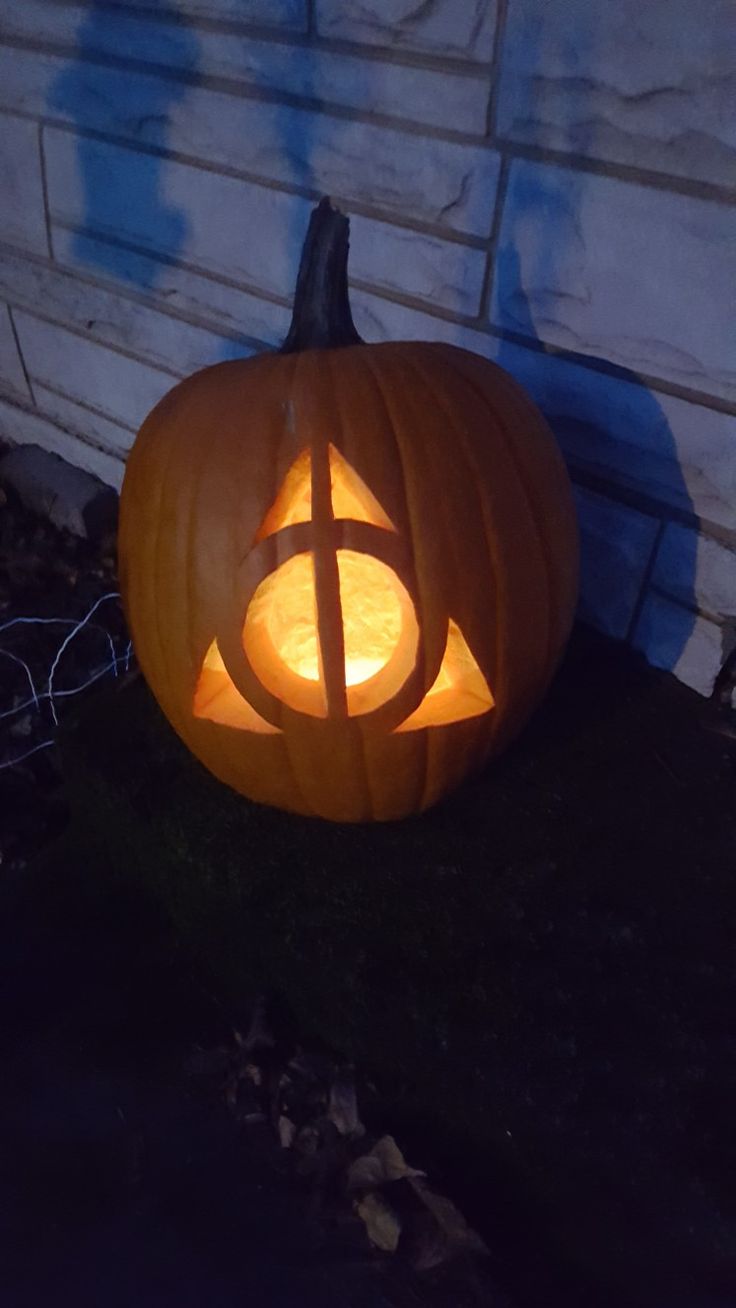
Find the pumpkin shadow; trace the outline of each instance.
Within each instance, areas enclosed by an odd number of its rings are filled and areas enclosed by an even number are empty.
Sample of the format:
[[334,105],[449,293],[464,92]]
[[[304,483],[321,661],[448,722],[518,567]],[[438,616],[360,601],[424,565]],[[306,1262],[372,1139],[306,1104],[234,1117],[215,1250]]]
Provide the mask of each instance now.
[[[58,224],[71,234],[70,248],[72,259],[114,278],[149,290],[155,285],[160,266],[176,261],[187,236],[187,218],[182,209],[166,200],[165,184],[169,110],[197,80],[199,43],[187,20],[172,4],[159,3],[147,34],[144,52],[131,35],[130,16],[97,0],[89,7],[77,33],[77,58],[64,69],[53,85],[48,106],[76,126],[76,154],[83,209],[81,221]],[[155,76],[131,77],[124,69],[109,66],[105,61],[115,54],[151,65],[174,65],[184,73],[177,78]],[[89,134],[92,130],[102,136],[132,138],[129,146],[110,145]],[[136,247],[149,248],[156,258],[145,257]]]
[[[578,619],[614,638],[626,641],[645,651],[649,662],[666,671],[676,670],[692,635],[695,621],[696,532],[683,532],[668,556],[668,581],[677,602],[659,591],[654,573],[656,557],[667,521],[697,521],[671,427],[658,399],[637,372],[600,357],[568,351],[552,353],[543,338],[546,306],[552,314],[558,290],[538,292],[535,288],[559,284],[556,276],[547,277],[540,256],[535,267],[526,266],[513,242],[501,243],[497,256],[494,293],[495,319],[505,330],[495,361],[532,389],[560,445],[574,482],[579,516],[581,552],[581,581]],[[521,200],[547,227],[556,220],[548,195],[529,184]],[[575,213],[567,212],[558,221],[574,225]],[[535,287],[533,308],[527,288]]]
[[[511,166],[494,272],[492,320],[505,334],[496,360],[531,389],[557,437],[576,485],[581,535],[581,621],[644,649],[650,663],[669,671],[676,669],[692,634],[695,620],[695,534],[684,533],[667,561],[668,580],[678,604],[657,593],[654,566],[666,522],[674,517],[693,525],[697,520],[671,427],[660,402],[636,370],[578,348],[587,337],[586,312],[591,292],[586,272],[592,260],[606,266],[608,250],[587,248],[580,220],[588,188],[597,185],[597,177],[581,170],[516,161]],[[508,17],[513,30],[508,37],[525,76],[516,76],[511,56],[503,61],[498,111],[500,134],[514,136],[517,125],[536,123],[543,133],[548,118],[549,68],[555,66],[558,79],[574,82],[604,54],[609,37],[596,6],[575,6],[575,24],[560,41],[558,21],[519,10]],[[579,157],[606,159],[606,122],[594,113],[574,115],[572,109],[563,126],[563,149],[574,150]],[[568,325],[580,323],[578,338]],[[557,342],[554,354],[546,340]],[[515,222],[506,223],[511,208]]]

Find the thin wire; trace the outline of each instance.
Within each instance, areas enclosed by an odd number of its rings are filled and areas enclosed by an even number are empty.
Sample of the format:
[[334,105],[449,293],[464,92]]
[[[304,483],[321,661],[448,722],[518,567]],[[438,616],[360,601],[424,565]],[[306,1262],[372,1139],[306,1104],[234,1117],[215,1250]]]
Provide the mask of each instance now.
[[0,771],[8,769],[16,766],[34,754],[52,746],[56,743],[52,738],[39,744],[17,757],[13,759],[0,763]]
[[56,654],[50,670],[47,690],[54,724],[59,725],[53,695],[53,679],[60,660],[66,648],[78,633],[85,626],[89,619],[103,603],[110,599],[119,598],[119,592],[109,592],[99,598],[84,617],[79,621],[73,629],[65,638]]
[[[0,649],[0,656],[6,657],[20,666],[25,670],[31,691],[32,699],[25,702],[25,707],[29,704],[34,704],[37,710],[39,707],[39,702],[33,678],[29,667],[21,657],[9,651]],[[20,711],[20,706],[10,712]],[[0,714],[0,718],[7,715]]]
[[[117,669],[121,663],[126,665],[124,670],[128,670],[130,658],[130,651],[126,651],[125,655],[116,655],[115,659],[92,674],[88,680],[74,687],[54,691],[53,694],[55,699],[74,695],[82,691],[109,672],[114,670],[117,677]],[[29,698],[10,709],[0,712],[0,721],[16,715],[32,705],[40,710],[40,701],[49,698],[49,692],[47,690],[38,693],[34,698]],[[8,652],[0,650],[0,655]]]
[[[16,625],[23,624],[36,624],[47,625],[51,624],[74,625],[78,620],[60,617],[40,617],[36,616],[26,617],[24,616],[11,619],[0,625],[0,632],[11,628]],[[119,598],[119,592],[110,592],[101,598],[103,599],[112,598]],[[106,631],[104,628],[95,624],[91,624],[98,630]]]
[[[117,655],[112,634],[102,624],[89,622],[101,604],[111,599],[119,599],[119,592],[107,592],[96,601],[81,620],[64,618],[22,617],[13,618],[0,625],[0,633],[19,625],[63,625],[72,627],[57,651],[50,668],[46,690],[38,692],[29,666],[20,656],[8,650],[0,649],[0,654],[24,669],[32,696],[11,709],[0,712],[0,721],[12,717],[31,706],[39,713],[42,699],[49,699],[54,724],[58,726],[58,718],[54,700],[78,694],[112,671],[117,678],[119,669],[121,663],[128,672],[132,655],[132,641],[128,641],[124,654]],[[70,688],[59,690],[54,689],[54,678],[64,650],[84,627],[102,632],[109,646],[111,657],[110,662],[99,668],[84,682]],[[57,742],[52,738],[39,743],[15,757],[0,763],[0,771],[15,767],[38,752],[51,747]]]

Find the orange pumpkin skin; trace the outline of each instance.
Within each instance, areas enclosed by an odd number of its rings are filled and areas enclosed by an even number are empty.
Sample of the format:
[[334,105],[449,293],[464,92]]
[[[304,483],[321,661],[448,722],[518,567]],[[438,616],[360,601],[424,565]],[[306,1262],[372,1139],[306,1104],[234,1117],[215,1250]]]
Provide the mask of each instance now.
[[[224,782],[253,800],[339,821],[392,820],[427,808],[513,739],[545,691],[569,635],[577,594],[578,546],[570,484],[553,436],[534,404],[508,373],[471,353],[446,345],[411,342],[313,349],[215,365],[178,384],[147,417],[130,456],[121,498],[119,542],[121,590],[137,656],[149,685],[174,729],[206,767]],[[416,671],[389,704],[359,717],[315,718],[278,703],[248,673],[238,645],[244,622],[242,567],[291,467],[303,451],[323,449],[328,440],[363,481],[393,523],[406,551],[419,630]],[[458,721],[399,732],[395,728],[415,710],[437,675],[450,618],[458,624],[494,698],[490,711]],[[234,685],[277,730],[266,735],[195,717],[191,709],[203,661],[216,633],[223,639],[223,656]],[[281,561],[275,536],[273,566]]]

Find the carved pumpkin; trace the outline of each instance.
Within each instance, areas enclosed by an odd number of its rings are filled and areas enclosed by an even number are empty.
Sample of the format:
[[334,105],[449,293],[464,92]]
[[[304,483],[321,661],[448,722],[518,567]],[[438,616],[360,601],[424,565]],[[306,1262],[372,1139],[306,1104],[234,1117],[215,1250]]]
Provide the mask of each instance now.
[[425,809],[516,734],[545,689],[568,635],[576,596],[577,540],[569,483],[553,438],[535,405],[505,372],[473,354],[438,343],[363,344],[354,331],[347,298],[347,220],[324,200],[312,216],[300,270],[292,327],[281,352],[207,368],[175,387],[147,417],[131,453],[122,492],[120,531],[121,586],[137,655],[148,683],[174,728],[197,757],[220,779],[256,800],[345,822],[394,818]]

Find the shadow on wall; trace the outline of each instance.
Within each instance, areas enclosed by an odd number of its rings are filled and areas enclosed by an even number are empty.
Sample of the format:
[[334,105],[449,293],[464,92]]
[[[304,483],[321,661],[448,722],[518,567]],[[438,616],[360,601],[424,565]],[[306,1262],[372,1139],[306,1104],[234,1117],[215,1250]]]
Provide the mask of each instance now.
[[[648,461],[656,472],[667,468],[668,494],[684,512],[695,512],[678,460],[671,428],[654,394],[645,386],[635,372],[591,356],[579,356],[580,364],[546,352],[537,328],[544,330],[544,295],[533,294],[542,322],[536,323],[524,285],[545,286],[544,268],[525,269],[514,244],[500,246],[495,271],[495,296],[506,326],[520,342],[502,341],[495,360],[534,392],[573,469],[587,467],[594,487],[606,479],[605,463],[601,463],[601,451],[616,449],[620,481],[654,492],[650,468],[638,470],[636,464]],[[596,490],[580,489],[576,488],[581,532],[581,592],[579,616],[617,639],[629,640],[642,648],[657,667],[674,670],[693,632],[695,613],[659,597],[642,598],[660,528],[658,520],[649,513],[600,499]],[[678,554],[677,592],[693,595],[696,563],[694,535]],[[521,348],[524,341],[537,350],[525,368]],[[539,221],[551,232],[549,212],[539,207]],[[537,199],[529,196],[530,210],[533,214]],[[622,456],[628,452],[627,467],[622,469]]]
[[[156,262],[131,258],[129,252],[111,242],[93,241],[87,233],[94,233],[114,239],[120,232],[120,214],[125,214],[129,227],[156,232],[156,246],[170,262],[176,260],[187,235],[187,217],[181,209],[166,202],[165,185],[168,109],[187,93],[188,83],[152,76],[129,82],[137,87],[145,86],[144,98],[113,104],[111,118],[146,121],[146,143],[161,154],[121,150],[115,151],[116,167],[110,167],[110,156],[95,139],[81,135],[77,139],[78,167],[84,202],[83,230],[75,233],[73,249],[77,259],[113,277],[149,289],[156,283]],[[78,58],[63,71],[52,88],[49,105],[84,131],[94,119],[95,105],[106,105],[125,83],[125,75],[112,75],[110,68],[94,60],[101,49],[115,48],[116,29],[120,28],[120,46],[125,49],[126,16],[96,1],[87,12],[77,32]],[[196,79],[199,49],[197,39],[182,15],[164,0],[156,9],[157,18],[168,21],[166,27],[151,24],[144,53],[146,63],[174,62]],[[136,225],[135,214],[143,214],[144,221]],[[165,49],[157,50],[157,42],[165,43]]]
[[[580,336],[584,340],[591,292],[589,270],[597,260],[604,271],[609,251],[586,247],[579,220],[593,177],[570,169],[516,161],[512,166],[494,274],[493,320],[519,342],[503,341],[495,359],[533,391],[572,466],[587,469],[593,485],[605,485],[613,466],[619,484],[644,492],[655,503],[664,496],[688,517],[695,516],[672,431],[661,405],[636,372],[598,357],[576,354],[574,338],[569,345],[573,358],[563,359],[551,353],[544,342],[553,327],[558,341],[560,323],[580,321]],[[695,537],[687,535],[678,554],[677,592],[689,596],[692,611],[649,593],[642,603],[661,529],[658,517],[597,497],[587,489],[577,493],[581,531],[581,616],[614,637],[633,641],[655,665],[668,670],[676,668],[694,629]],[[589,65],[597,37],[595,10],[589,9],[586,28],[567,34],[563,51],[555,44],[555,58],[567,60],[566,74],[579,78]],[[595,154],[595,120],[576,127],[575,151]],[[544,96],[543,60],[526,50],[524,64],[539,66],[538,95]],[[525,39],[537,46],[546,39],[544,26],[528,24]],[[528,119],[544,121],[544,107],[528,104]],[[599,280],[617,294],[615,269]],[[536,350],[532,360],[518,348],[526,341]],[[553,21],[550,40],[556,42]]]

